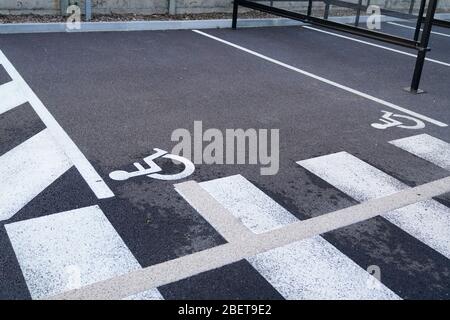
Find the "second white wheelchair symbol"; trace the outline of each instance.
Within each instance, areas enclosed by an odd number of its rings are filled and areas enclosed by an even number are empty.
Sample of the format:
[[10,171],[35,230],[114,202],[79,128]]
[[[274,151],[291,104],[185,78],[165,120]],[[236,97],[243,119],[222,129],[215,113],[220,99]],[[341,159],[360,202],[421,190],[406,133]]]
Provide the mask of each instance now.
[[[146,176],[150,178],[161,180],[177,180],[185,178],[192,174],[195,170],[194,164],[188,159],[174,154],[170,154],[166,151],[156,148],[154,148],[155,153],[143,159],[148,166],[148,168],[146,168],[138,162],[133,163],[137,170],[130,172],[121,170],[110,172],[109,177],[114,180],[121,181],[126,180],[130,178],[141,176]],[[163,169],[153,161],[159,158],[163,158],[173,160],[176,162],[180,163],[184,166],[184,170],[182,172],[174,174],[164,174],[160,173]]]
[[425,127],[425,123],[418,119],[411,116],[403,115],[399,114],[395,114],[391,112],[382,110],[383,114],[384,113],[380,119],[379,119],[381,123],[373,123],[370,125],[374,128],[383,130],[392,127],[396,127],[406,129],[422,129]]

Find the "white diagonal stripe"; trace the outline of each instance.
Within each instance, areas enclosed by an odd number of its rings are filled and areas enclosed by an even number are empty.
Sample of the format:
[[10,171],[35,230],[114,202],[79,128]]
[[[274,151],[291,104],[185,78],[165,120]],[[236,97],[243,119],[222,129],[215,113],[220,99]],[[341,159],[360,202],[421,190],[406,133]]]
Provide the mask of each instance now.
[[19,85],[15,81],[10,81],[10,82],[0,85],[0,115],[5,112],[27,102],[27,97],[25,93],[21,90]]
[[20,88],[20,92],[24,93],[28,98],[28,101],[36,113],[48,129],[55,140],[64,151],[64,153],[68,156],[88,185],[99,199],[109,198],[114,196],[114,194],[81,151],[72,140],[48,110],[39,98],[28,85],[19,73],[14,67],[0,49],[0,62],[10,77]]
[[52,183],[70,168],[72,164],[53,139],[47,128],[0,157],[0,221],[8,219],[14,215],[24,206]]
[[[343,192],[361,202],[393,194],[410,187],[372,166],[346,152],[337,153],[297,162],[300,165]],[[450,259],[450,209],[434,200],[427,200],[381,215],[389,221]]]
[[[367,272],[325,240],[319,236],[315,237],[292,243],[288,245],[261,253],[248,259],[254,268],[259,272],[287,299],[398,299],[399,297],[389,289],[377,281],[377,286],[369,286],[373,279]],[[276,229],[297,221],[298,219],[243,177],[237,175],[229,177],[200,183],[201,187],[207,191],[222,205],[230,212],[238,218],[252,231],[256,233],[262,233]]]
[[434,164],[447,170],[450,170],[450,144],[444,141],[426,134],[422,134],[413,136],[395,140],[388,142],[404,150],[428,161]]
[[[130,272],[142,268],[98,206],[87,207],[5,225],[9,237],[33,300],[38,299],[61,293],[76,288]],[[155,288],[144,293],[130,297],[130,299],[147,298],[163,298]]]

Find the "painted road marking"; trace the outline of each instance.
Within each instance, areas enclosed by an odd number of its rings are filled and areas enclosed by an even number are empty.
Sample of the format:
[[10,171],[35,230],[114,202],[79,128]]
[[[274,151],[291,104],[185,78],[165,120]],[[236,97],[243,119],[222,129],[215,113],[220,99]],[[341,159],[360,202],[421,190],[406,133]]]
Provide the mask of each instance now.
[[[286,299],[398,299],[399,297],[384,285],[369,287],[372,276],[320,236],[315,237],[290,244],[286,246],[268,251],[247,259],[250,263]],[[229,177],[200,183],[200,186],[210,193],[218,202],[236,217],[253,232],[258,234],[274,230],[299,220],[243,177],[239,175]]]
[[[373,43],[366,41],[343,35],[323,30],[308,26],[301,26],[304,28],[314,31],[319,32],[333,36],[349,40],[367,45],[390,51],[408,56],[415,58],[418,57],[416,56],[418,55],[407,52],[388,47]],[[450,63],[445,62],[429,58],[427,58],[424,60],[434,63],[450,67]]]
[[229,212],[214,198],[203,188],[202,188],[194,181],[190,181],[175,185],[176,191],[196,210],[201,214],[203,218],[229,242],[236,242],[252,236],[251,231],[243,224],[241,220],[237,218]]
[[[156,148],[154,148],[155,153],[143,159],[147,166],[147,169],[141,164],[139,162],[135,162],[134,165],[137,170],[130,172],[121,170],[110,172],[109,177],[114,180],[121,181],[126,180],[130,178],[143,176],[146,175],[147,177],[165,181],[174,180],[184,179],[190,175],[195,171],[195,167],[193,163],[188,159],[180,156],[168,153],[167,151]],[[160,174],[162,168],[157,165],[154,161],[160,157],[173,160],[175,162],[181,163],[184,165],[184,169],[182,172],[175,174]]]
[[235,48],[260,58],[267,61],[317,80],[328,84],[359,96],[385,106],[410,115],[441,127],[447,127],[448,125],[442,122],[433,119],[389,102],[357,90],[322,77],[303,70],[287,64],[280,61],[261,54],[230,42],[198,30],[192,30],[196,33]]
[[240,220],[242,224],[254,233],[259,234],[276,229],[297,221],[298,219],[246,179],[240,175],[232,176],[204,182],[198,184],[205,190],[233,215]]
[[[5,225],[9,237],[22,271],[31,295],[33,299],[39,299],[62,293],[75,287],[83,286],[136,270],[142,268],[98,206],[92,206]],[[152,296],[159,296],[155,288]]]
[[[362,202],[392,194],[410,188],[401,182],[346,152],[337,153],[297,162],[300,165],[335,187],[358,201]],[[450,209],[434,200],[425,200],[382,215],[387,220],[448,258],[450,258],[450,248],[449,244],[450,238]]]
[[430,162],[434,164],[447,170],[450,170],[450,144],[442,140],[433,137],[427,134],[422,134],[413,136],[395,140],[388,142],[404,150]]
[[[405,25],[393,22],[387,22],[388,24],[397,26],[414,30],[417,29],[414,27]],[[450,34],[443,33],[434,31],[431,31],[432,34],[438,35],[450,38]],[[423,31],[423,29],[419,29],[422,31]]]
[[20,91],[20,86],[18,86],[16,82],[12,81],[0,86],[0,115],[7,111],[23,104],[27,101],[26,95]]
[[42,102],[28,85],[0,49],[0,62],[10,76],[19,88],[19,92],[23,93],[27,98],[27,100],[33,108],[42,121],[46,126],[55,140],[60,146],[69,159],[70,159],[91,189],[99,199],[114,197],[114,193],[109,188],[84,155],[51,114]]
[[[240,241],[231,242],[198,252],[131,272],[127,274],[89,285],[77,290],[72,290],[63,294],[50,297],[47,299],[120,299],[153,288],[171,283],[251,257],[261,253],[340,228],[375,217],[381,214],[446,193],[450,191],[450,176],[426,184],[399,192],[388,196],[375,199],[353,206],[313,218],[293,223],[281,228],[244,238]],[[178,189],[186,186],[199,194],[204,194],[205,190],[195,182],[190,181],[175,185]],[[223,215],[229,215],[228,211],[215,201],[211,201],[219,206],[213,210],[218,212],[222,211]]]
[[0,157],[0,221],[9,219],[13,216],[30,201],[50,185],[70,168],[72,164],[56,143],[49,133],[47,128]]
[[[379,121],[382,123],[373,123],[370,125],[374,128],[382,130],[393,127],[416,130],[425,128],[425,124],[421,120],[408,116],[397,114],[387,111],[382,110],[383,114]],[[413,124],[406,125],[402,122],[396,119],[405,119],[410,123],[415,123]]]
[[147,291],[132,295],[125,298],[122,300],[162,300],[164,299],[160,293],[157,289],[150,289],[152,290],[147,290]]

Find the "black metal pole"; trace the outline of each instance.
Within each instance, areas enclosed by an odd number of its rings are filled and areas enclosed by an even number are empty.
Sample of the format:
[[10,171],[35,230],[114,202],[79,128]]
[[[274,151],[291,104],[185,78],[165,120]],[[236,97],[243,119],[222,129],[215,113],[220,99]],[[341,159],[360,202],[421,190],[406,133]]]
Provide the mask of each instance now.
[[233,8],[232,25],[232,29],[236,29],[237,27],[238,10],[238,0],[234,0],[233,3]]
[[307,13],[308,16],[311,16],[312,10],[312,0],[308,0],[308,4]]
[[361,10],[362,6],[362,0],[358,0],[358,4],[355,20],[355,26],[358,26],[360,21]]
[[412,14],[414,9],[415,4],[415,0],[411,0],[409,11],[409,14]]
[[326,1],[324,15],[324,19],[328,19],[329,15],[330,8],[330,4],[327,2]]
[[[420,49],[417,56],[415,68],[411,85],[410,91],[415,93],[419,93],[419,86],[423,68],[426,56],[426,52],[429,50],[428,47],[431,32],[433,24],[433,22],[438,0],[429,0],[426,17],[425,16],[424,25],[420,41]],[[425,0],[422,1],[425,2]]]
[[426,2],[428,0],[422,0],[420,6],[419,12],[418,14],[418,18],[414,35],[414,40],[417,41],[418,41],[420,33],[421,27],[422,27],[423,15],[425,10]]

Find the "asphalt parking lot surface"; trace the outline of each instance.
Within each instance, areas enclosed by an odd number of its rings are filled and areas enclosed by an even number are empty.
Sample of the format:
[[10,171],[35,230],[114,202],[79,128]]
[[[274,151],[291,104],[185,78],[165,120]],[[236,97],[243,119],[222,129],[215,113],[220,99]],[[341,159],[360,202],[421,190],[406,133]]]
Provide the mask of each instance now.
[[[0,111],[0,172],[5,209],[0,212],[0,299],[36,299],[50,297],[123,274],[215,248],[230,242],[174,184],[193,180],[256,234],[300,220],[306,220],[449,177],[450,166],[450,37],[432,34],[431,51],[426,62],[421,87],[427,92],[416,96],[401,89],[410,85],[415,57],[385,49],[390,47],[406,53],[410,51],[365,39],[384,48],[353,41],[358,37],[303,27],[132,32],[0,35],[0,94],[6,97]],[[274,299],[329,298],[450,299],[450,233],[450,195],[446,192],[419,203],[325,232],[299,242],[237,261],[217,263],[217,268],[206,270],[187,263],[190,275],[135,294],[134,298],[169,299]],[[262,175],[260,164],[196,164],[194,173],[181,180],[161,180],[142,175],[121,182],[110,178],[110,173],[118,170],[133,171],[133,165],[154,153],[154,147],[170,152],[177,142],[170,140],[175,129],[186,129],[194,135],[195,121],[201,121],[202,133],[209,129],[279,129],[279,169],[275,175]],[[159,159],[164,174],[180,172],[181,166],[166,159]],[[381,278],[375,289],[364,284],[371,268],[378,270]],[[410,29],[384,23],[384,30],[406,36]],[[31,95],[25,85],[37,96],[23,101],[10,97],[15,94]],[[16,74],[24,78],[22,85],[1,91],[2,86],[21,81]],[[398,124],[382,127],[389,114]],[[439,28],[438,32],[450,34],[448,29]],[[17,106],[7,108],[11,99]]]

